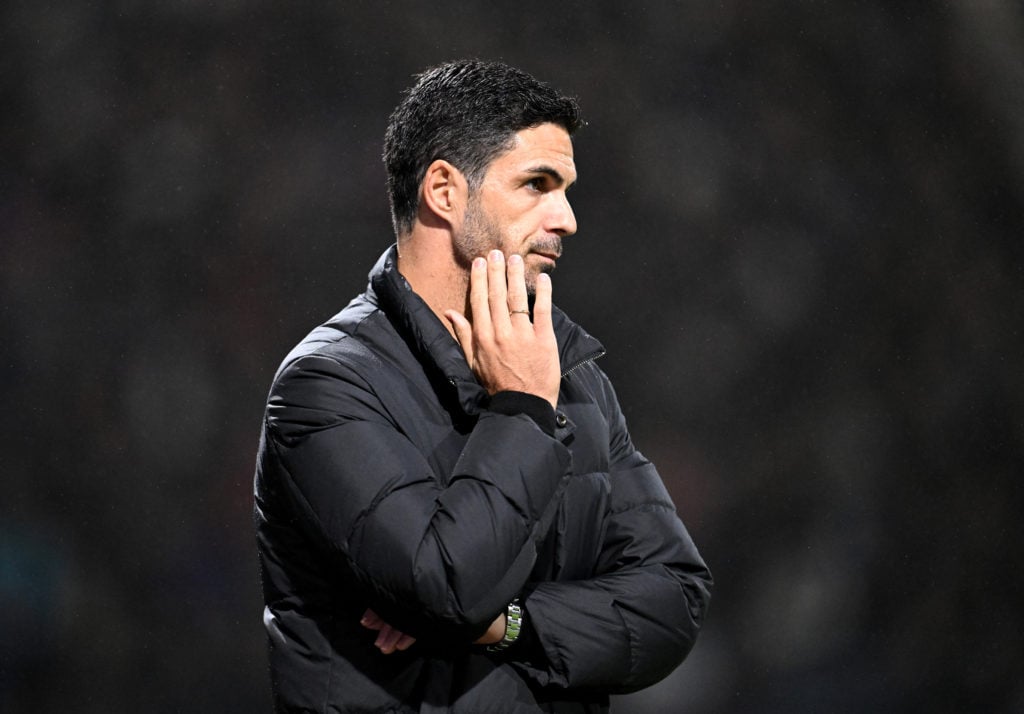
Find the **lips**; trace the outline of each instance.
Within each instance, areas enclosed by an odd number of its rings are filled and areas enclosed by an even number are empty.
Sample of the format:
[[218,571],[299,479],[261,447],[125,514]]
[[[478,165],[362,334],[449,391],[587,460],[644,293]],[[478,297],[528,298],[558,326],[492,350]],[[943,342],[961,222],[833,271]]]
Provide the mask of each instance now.
[[530,253],[536,255],[552,261],[556,261],[560,256],[555,253],[534,250]]
[[561,241],[557,239],[539,242],[531,246],[530,253],[534,254],[552,261],[553,262],[560,258],[562,251]]

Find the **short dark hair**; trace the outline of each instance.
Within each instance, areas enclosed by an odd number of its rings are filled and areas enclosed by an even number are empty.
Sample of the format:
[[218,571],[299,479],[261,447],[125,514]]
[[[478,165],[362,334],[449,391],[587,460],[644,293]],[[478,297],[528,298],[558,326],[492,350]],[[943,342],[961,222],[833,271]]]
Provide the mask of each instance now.
[[477,188],[492,160],[511,147],[515,132],[546,123],[560,124],[570,135],[582,124],[578,103],[524,72],[499,62],[460,60],[433,67],[418,75],[416,84],[406,91],[403,99],[391,115],[385,136],[383,157],[387,172],[389,198],[396,235],[400,236],[412,229],[418,206],[420,185],[429,165],[438,158],[448,161],[465,175],[471,189]]

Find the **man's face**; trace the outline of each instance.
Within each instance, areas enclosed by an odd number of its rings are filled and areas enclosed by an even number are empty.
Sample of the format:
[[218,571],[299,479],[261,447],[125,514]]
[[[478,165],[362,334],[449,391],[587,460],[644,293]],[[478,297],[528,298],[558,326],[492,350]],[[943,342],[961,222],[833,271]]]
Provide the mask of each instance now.
[[455,247],[459,261],[468,267],[474,257],[485,256],[491,249],[498,248],[507,256],[517,253],[523,257],[528,291],[532,294],[538,273],[552,271],[562,251],[561,239],[576,232],[576,221],[565,192],[576,179],[571,139],[563,128],[554,124],[543,124],[517,132],[514,147],[491,162],[480,185],[471,195],[462,227],[455,235]]

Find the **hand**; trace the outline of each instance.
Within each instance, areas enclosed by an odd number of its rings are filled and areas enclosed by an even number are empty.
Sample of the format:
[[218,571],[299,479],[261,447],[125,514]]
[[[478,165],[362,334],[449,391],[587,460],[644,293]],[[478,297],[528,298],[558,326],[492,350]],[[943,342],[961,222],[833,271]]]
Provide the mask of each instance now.
[[396,651],[404,651],[415,642],[414,638],[392,627],[371,609],[367,609],[361,619],[359,623],[368,629],[378,631],[378,636],[374,644],[383,654],[390,654]]
[[545,399],[556,407],[561,377],[557,345],[551,320],[551,278],[545,273],[538,273],[532,323],[530,319],[522,256],[514,254],[509,257],[507,269],[502,251],[494,250],[486,258],[475,258],[471,266],[469,300],[473,323],[456,310],[447,310],[444,315],[451,323],[471,369],[490,394],[508,390],[526,392]]
[[[359,623],[368,629],[379,631],[378,637],[374,644],[384,654],[389,654],[395,651],[403,651],[409,647],[415,642],[415,638],[401,632],[389,625],[371,609],[367,609]],[[473,643],[476,644],[486,645],[497,643],[503,639],[506,629],[506,613],[501,613],[492,623],[484,634]]]
[[504,639],[507,625],[506,621],[507,617],[505,612],[502,612],[492,623],[484,634],[474,642],[474,644],[483,645],[488,645],[497,643]]

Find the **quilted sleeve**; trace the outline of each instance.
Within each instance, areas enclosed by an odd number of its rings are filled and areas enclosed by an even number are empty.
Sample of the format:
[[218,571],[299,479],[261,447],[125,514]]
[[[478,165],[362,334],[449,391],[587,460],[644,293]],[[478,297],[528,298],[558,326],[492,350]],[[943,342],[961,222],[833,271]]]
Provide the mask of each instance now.
[[344,362],[327,356],[304,356],[286,367],[275,382],[268,405],[260,478],[267,493],[275,489],[288,498],[304,529],[347,564],[377,610],[389,623],[419,638],[450,635],[458,627],[470,638],[481,633],[525,583],[536,556],[536,542],[550,525],[569,470],[570,453],[526,415],[485,411],[477,422],[448,481],[439,483],[421,454],[384,413],[371,385]]
[[609,475],[610,498],[605,518],[604,536],[592,579],[576,581],[534,583],[523,596],[530,630],[528,643],[517,655],[516,667],[539,684],[570,688],[587,687],[615,693],[634,691],[659,681],[680,664],[692,648],[705,617],[712,584],[711,575],[679,517],[655,467],[632,446],[618,403],[606,377],[595,366],[596,392],[611,426],[609,438],[613,458]]

